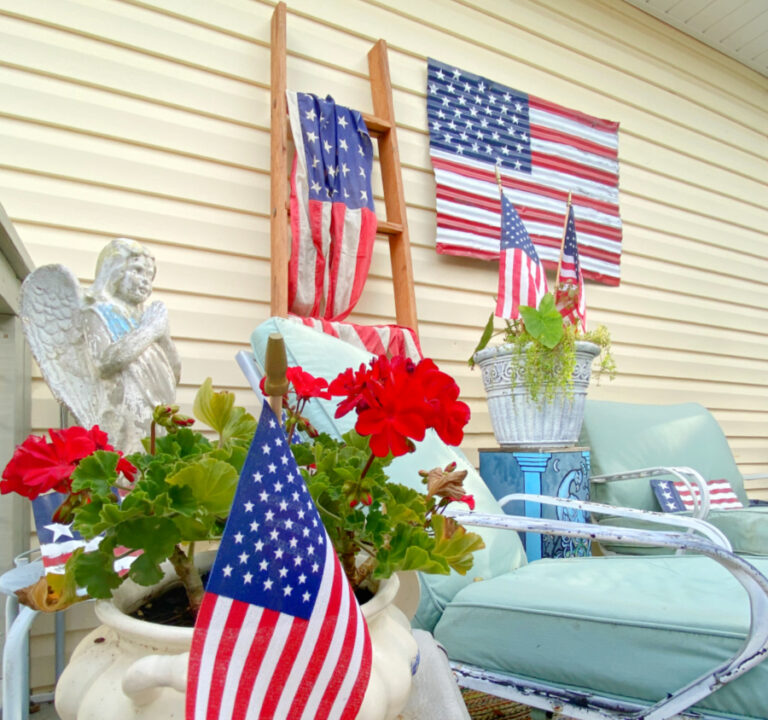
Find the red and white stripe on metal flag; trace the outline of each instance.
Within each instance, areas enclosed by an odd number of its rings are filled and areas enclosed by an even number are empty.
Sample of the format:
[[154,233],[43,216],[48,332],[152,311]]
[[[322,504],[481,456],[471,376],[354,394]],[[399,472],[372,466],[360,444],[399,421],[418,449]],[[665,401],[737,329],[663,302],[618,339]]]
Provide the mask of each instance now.
[[377,227],[371,182],[373,155],[372,143],[360,112],[336,105],[330,96],[323,100],[313,95],[286,91],[289,116],[296,152],[291,177],[291,255],[289,263],[289,310],[298,315],[340,320],[347,316],[358,301],[368,274]]
[[619,211],[618,123],[599,119],[535,97],[430,58],[428,68],[427,105],[430,134],[430,151],[436,179],[437,252],[488,259],[499,257],[500,205],[494,166],[500,167],[505,194],[513,203],[523,221],[542,261],[551,269],[557,266],[569,192],[572,191],[583,276],[610,285],[619,285],[622,229]]
[[401,355],[409,358],[416,362],[422,359],[422,355],[417,335],[411,328],[397,325],[382,325],[370,326],[360,325],[344,322],[333,322],[316,318],[289,316],[290,319],[342,340],[356,347],[377,355],[385,354],[391,357]]

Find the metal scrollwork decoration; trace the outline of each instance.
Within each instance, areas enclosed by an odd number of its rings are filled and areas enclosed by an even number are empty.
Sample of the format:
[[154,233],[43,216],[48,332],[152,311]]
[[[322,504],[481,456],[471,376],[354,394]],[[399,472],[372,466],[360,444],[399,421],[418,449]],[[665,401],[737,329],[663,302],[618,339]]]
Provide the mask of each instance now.
[[128,453],[141,449],[141,439],[148,434],[154,407],[159,404],[173,404],[180,375],[180,359],[170,336],[167,309],[161,301],[144,306],[151,293],[156,267],[154,256],[140,243],[126,238],[116,238],[99,253],[93,285],[85,291],[72,272],[62,265],[46,265],[35,270],[24,281],[21,292],[21,317],[25,335],[43,376],[56,399],[67,407],[78,423],[86,427],[97,424],[105,431],[116,448]]

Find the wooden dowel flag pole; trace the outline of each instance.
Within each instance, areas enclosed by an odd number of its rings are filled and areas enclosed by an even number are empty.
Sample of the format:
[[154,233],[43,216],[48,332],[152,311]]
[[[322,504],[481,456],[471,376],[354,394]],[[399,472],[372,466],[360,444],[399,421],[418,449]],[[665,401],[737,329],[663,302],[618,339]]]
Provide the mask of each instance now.
[[564,249],[568,223],[569,213],[572,203],[572,191],[569,191],[566,208],[563,230],[561,240],[561,244],[556,278],[555,287],[556,289],[559,285],[560,281],[560,273],[561,271],[564,253]]
[[503,189],[500,169],[500,165],[498,163],[495,167],[495,174],[498,188],[501,196],[503,194]]
[[280,422],[282,411],[282,398],[287,393],[289,384],[286,376],[287,360],[284,339],[279,333],[271,333],[268,339],[265,355],[265,392],[271,408]]

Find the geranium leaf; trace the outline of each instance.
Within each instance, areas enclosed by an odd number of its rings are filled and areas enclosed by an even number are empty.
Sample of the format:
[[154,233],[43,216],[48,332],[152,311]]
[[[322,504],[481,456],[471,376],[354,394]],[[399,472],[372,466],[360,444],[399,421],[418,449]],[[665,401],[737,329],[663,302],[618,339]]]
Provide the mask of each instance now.
[[114,542],[103,541],[98,549],[86,553],[79,547],[67,563],[67,572],[71,563],[76,583],[81,587],[85,587],[90,596],[96,598],[111,598],[112,590],[120,585],[122,581],[114,569]]
[[111,494],[117,478],[116,468],[119,457],[118,453],[98,450],[80,461],[72,474],[72,489],[76,492],[90,490],[92,494],[103,495]]
[[434,553],[445,559],[452,569],[463,575],[471,569],[473,562],[472,553],[485,547],[483,540],[478,534],[467,531],[463,526],[457,525],[453,522],[449,523],[444,516],[437,514],[432,519],[432,526],[435,532],[436,543]]
[[163,577],[163,573],[158,563],[153,560],[150,556],[145,553],[135,558],[131,565],[129,572],[130,578],[140,585],[149,586],[159,582]]
[[237,442],[244,443],[250,440],[256,427],[256,420],[241,407],[234,407],[235,394],[226,391],[218,392],[213,391],[211,378],[207,378],[201,386],[195,398],[193,408],[194,415],[212,428],[219,434],[222,446]]
[[171,555],[175,546],[181,539],[178,529],[171,519],[160,517],[140,517],[124,521],[116,527],[115,537],[117,543],[133,550],[140,549],[154,562],[158,563]]
[[211,513],[218,515],[226,515],[229,511],[238,481],[238,473],[229,463],[211,458],[207,458],[182,469],[165,480],[170,484],[189,488],[192,492],[197,503]]

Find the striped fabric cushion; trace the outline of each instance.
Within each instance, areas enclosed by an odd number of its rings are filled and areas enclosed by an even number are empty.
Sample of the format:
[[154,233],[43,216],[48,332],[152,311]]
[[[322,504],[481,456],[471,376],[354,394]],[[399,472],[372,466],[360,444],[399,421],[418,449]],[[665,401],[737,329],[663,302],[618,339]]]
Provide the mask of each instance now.
[[[694,505],[694,499],[688,486],[682,481],[659,480],[650,480],[661,509],[665,512],[680,512],[693,510]],[[709,493],[710,507],[718,509],[730,509],[743,508],[743,505],[727,480],[719,479],[706,482]],[[693,486],[693,491],[697,500],[700,494],[697,486]]]

